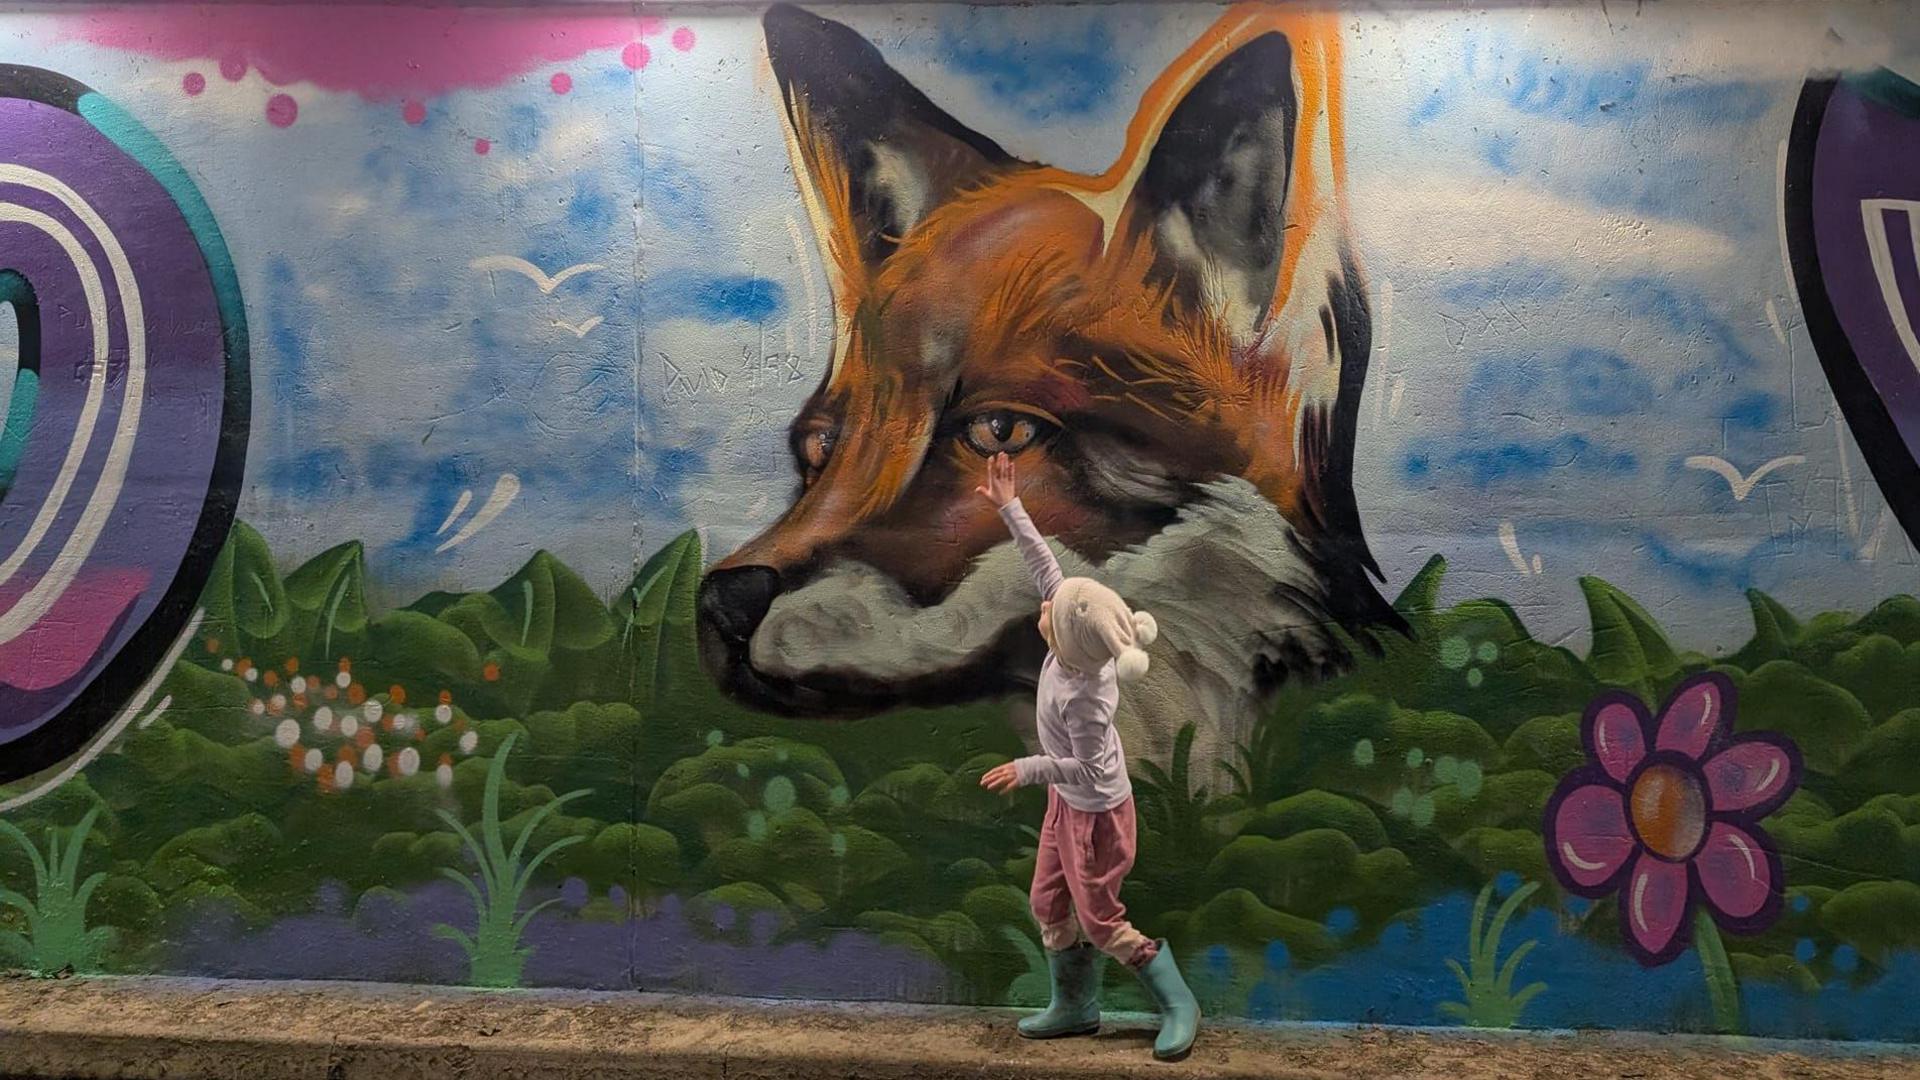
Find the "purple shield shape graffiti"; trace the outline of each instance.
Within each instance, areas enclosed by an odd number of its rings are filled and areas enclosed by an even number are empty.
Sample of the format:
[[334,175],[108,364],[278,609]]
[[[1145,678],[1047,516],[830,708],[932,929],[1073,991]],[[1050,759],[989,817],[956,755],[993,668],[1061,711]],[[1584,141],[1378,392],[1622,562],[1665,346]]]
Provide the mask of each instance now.
[[11,307],[18,348],[0,431],[0,783],[55,764],[142,706],[186,639],[201,589],[231,525],[244,457],[249,406],[247,337],[237,280],[212,215],[182,168],[150,133],[106,99],[77,82],[41,69],[0,64],[0,304]]
[[1883,68],[1872,73],[1808,80],[1802,91],[1787,150],[1784,221],[1789,260],[1807,328],[1837,400],[1887,502],[1909,537],[1920,545],[1920,233],[1920,85]]

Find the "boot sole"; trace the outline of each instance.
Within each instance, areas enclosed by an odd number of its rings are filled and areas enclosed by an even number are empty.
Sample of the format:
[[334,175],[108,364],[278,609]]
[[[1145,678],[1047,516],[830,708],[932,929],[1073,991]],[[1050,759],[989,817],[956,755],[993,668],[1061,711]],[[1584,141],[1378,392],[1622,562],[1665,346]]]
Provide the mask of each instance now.
[[1164,1055],[1155,1050],[1152,1057],[1157,1061],[1172,1063],[1183,1061],[1190,1055],[1192,1048],[1192,1043],[1176,1052]]
[[1097,1034],[1101,1027],[1097,1022],[1090,1025],[1053,1032],[1033,1033],[1017,1029],[1018,1034],[1023,1038],[1036,1041],[1043,1041],[1055,1039],[1075,1037]]

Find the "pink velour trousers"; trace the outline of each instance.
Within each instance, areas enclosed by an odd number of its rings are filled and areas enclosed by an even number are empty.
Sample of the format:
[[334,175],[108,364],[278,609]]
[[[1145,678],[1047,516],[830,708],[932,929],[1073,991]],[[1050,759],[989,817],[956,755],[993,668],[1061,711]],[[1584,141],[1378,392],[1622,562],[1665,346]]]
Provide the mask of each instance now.
[[1041,831],[1030,898],[1032,912],[1040,927],[1043,947],[1056,951],[1072,947],[1082,932],[1093,945],[1124,964],[1139,966],[1153,959],[1158,947],[1128,923],[1119,895],[1125,878],[1134,864],[1136,851],[1136,814],[1132,797],[1108,811],[1090,812],[1075,809],[1050,788],[1046,818]]

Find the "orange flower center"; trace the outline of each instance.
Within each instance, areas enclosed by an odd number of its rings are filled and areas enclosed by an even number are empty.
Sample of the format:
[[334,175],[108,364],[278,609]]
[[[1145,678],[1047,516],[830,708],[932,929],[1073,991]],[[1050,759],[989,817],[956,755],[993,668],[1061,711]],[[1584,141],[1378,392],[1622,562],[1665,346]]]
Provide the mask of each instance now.
[[1656,854],[1669,859],[1679,859],[1690,855],[1697,849],[1705,831],[1705,795],[1697,778],[1673,765],[1653,765],[1642,772],[1633,785],[1630,800],[1630,811],[1635,830],[1645,845]]

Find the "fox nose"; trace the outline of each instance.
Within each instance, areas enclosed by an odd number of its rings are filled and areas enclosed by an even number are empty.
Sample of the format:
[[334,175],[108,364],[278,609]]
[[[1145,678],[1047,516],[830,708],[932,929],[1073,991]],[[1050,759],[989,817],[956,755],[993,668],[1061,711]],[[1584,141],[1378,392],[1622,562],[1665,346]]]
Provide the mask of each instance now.
[[767,613],[781,586],[777,571],[765,566],[745,566],[713,571],[702,582],[698,603],[700,620],[714,630],[729,647],[744,647]]

